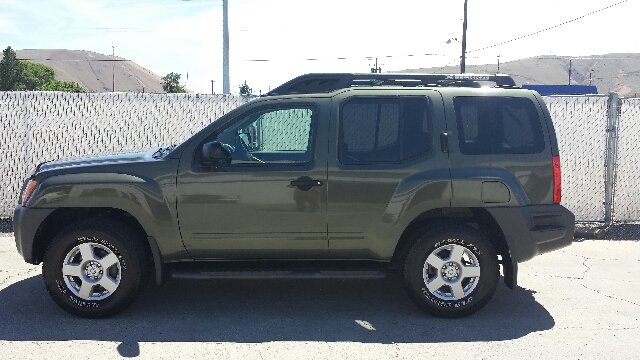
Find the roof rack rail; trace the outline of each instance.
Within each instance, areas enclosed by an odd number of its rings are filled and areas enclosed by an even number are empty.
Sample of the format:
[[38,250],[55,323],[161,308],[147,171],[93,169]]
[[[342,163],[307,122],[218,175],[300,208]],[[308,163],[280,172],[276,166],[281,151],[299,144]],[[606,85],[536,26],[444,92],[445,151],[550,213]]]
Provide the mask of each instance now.
[[329,92],[345,88],[364,86],[377,86],[386,85],[411,87],[446,86],[480,87],[479,81],[495,82],[496,87],[507,88],[518,88],[515,82],[509,75],[501,74],[430,74],[408,73],[333,73],[310,73],[293,79],[268,92],[264,96]]

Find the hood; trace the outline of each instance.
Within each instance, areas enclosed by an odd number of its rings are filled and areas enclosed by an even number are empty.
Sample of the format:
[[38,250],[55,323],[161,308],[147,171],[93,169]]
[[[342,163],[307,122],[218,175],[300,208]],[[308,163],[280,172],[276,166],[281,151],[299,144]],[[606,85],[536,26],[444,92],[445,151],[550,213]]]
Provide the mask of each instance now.
[[[45,162],[38,165],[33,174],[46,171],[72,168],[79,167],[83,167],[101,165],[111,165],[127,163],[132,163],[158,160],[165,155],[161,153],[164,148],[155,148],[145,152],[141,152],[118,154],[75,159],[56,161]],[[160,157],[156,155],[160,153]]]

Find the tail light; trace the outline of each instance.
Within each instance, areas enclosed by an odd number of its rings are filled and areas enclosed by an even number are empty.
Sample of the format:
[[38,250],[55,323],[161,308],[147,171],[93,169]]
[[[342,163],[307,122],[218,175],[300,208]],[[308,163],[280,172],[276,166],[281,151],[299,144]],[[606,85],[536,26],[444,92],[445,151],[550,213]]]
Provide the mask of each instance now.
[[560,160],[559,156],[552,156],[553,172],[553,203],[558,204],[561,202],[561,171]]

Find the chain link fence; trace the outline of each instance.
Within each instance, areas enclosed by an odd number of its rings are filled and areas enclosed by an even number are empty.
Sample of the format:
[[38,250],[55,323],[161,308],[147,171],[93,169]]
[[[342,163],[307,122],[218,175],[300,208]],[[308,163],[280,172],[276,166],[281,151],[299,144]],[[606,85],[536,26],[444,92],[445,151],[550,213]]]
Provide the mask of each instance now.
[[620,115],[619,119],[617,149],[617,170],[614,178],[615,182],[613,204],[613,215],[615,220],[620,221],[640,221],[640,215],[640,106],[640,99],[622,99],[620,103]]
[[562,196],[563,204],[575,214],[577,220],[584,221],[604,221],[604,187],[607,114],[607,107],[608,95],[600,96],[546,96],[544,100],[551,114],[559,144],[562,174]]
[[257,123],[260,141],[258,148],[262,151],[308,151],[309,137],[311,131],[312,109],[297,108],[295,109],[289,109],[273,111],[264,114]]
[[22,182],[41,161],[145,150],[154,147],[180,143],[209,123],[245,102],[251,98],[234,95],[156,94],[132,93],[87,93],[83,94],[56,92],[0,92],[0,154],[4,160],[0,163],[0,172],[2,176],[2,196],[0,200],[0,217],[11,217],[17,203]]
[[[23,180],[40,161],[142,150],[158,146],[180,143],[207,124],[248,100],[244,97],[225,95],[102,93],[79,94],[52,92],[0,92],[0,154],[3,158],[0,169],[2,176],[2,196],[0,200],[0,217],[11,217],[16,204]],[[591,96],[551,96],[544,99],[551,113],[558,139],[562,165],[563,185],[563,204],[575,213],[577,221],[600,222],[609,220],[626,221],[640,221],[640,165],[637,159],[640,149],[640,99],[623,99],[619,101],[619,119],[608,122],[609,95]],[[607,176],[607,147],[611,148],[611,138],[618,140],[613,145],[617,168],[614,176]],[[613,186],[613,199],[605,199],[606,184]],[[614,218],[608,219],[607,207]],[[613,210],[605,204],[613,203]],[[608,135],[615,131],[613,138]]]
[[552,96],[544,98],[549,109],[557,132],[562,164],[563,204],[575,213],[577,222],[601,222],[609,224],[613,222],[640,222],[640,163],[637,158],[640,152],[640,99],[619,99],[615,92],[608,95],[573,96]]

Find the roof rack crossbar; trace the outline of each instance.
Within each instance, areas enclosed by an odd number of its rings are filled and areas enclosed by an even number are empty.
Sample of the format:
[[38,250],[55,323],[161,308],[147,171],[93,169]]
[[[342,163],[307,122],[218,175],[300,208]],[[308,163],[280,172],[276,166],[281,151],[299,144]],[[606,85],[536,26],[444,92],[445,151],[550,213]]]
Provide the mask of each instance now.
[[401,73],[361,73],[330,73],[324,74],[312,73],[297,77],[270,91],[264,96],[277,95],[329,92],[345,88],[364,86],[392,85],[399,86],[479,86],[479,81],[494,82],[497,87],[512,88],[518,87],[511,76],[503,74],[435,74]]

